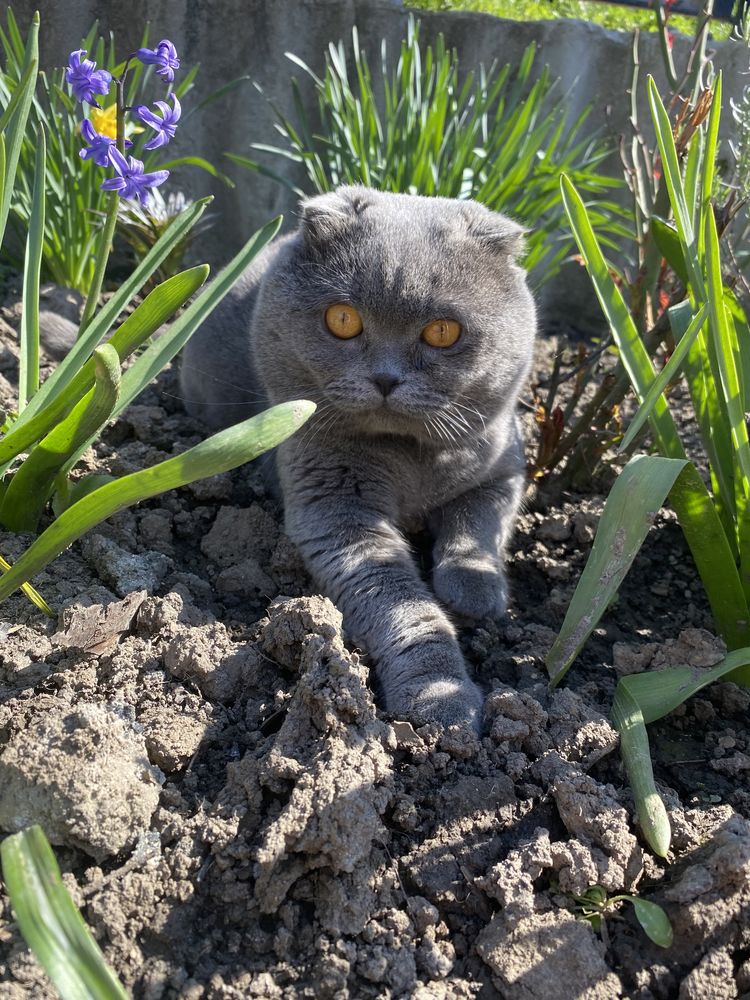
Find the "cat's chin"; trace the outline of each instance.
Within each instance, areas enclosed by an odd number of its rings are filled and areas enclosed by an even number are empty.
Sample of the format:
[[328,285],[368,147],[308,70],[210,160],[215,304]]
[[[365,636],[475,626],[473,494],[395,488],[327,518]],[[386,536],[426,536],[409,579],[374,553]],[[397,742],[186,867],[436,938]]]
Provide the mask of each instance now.
[[390,403],[367,407],[345,408],[339,407],[342,418],[354,429],[359,433],[372,434],[394,434],[415,437],[427,436],[425,430],[425,416],[421,413],[417,414]]

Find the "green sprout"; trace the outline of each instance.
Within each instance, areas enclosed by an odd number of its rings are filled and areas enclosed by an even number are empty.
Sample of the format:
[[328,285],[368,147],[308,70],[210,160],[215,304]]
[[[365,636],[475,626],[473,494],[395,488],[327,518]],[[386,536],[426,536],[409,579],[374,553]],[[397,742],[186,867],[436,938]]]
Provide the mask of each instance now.
[[606,918],[617,912],[621,903],[628,902],[633,906],[636,918],[649,939],[661,948],[669,948],[673,942],[673,932],[671,924],[663,908],[657,904],[630,894],[618,894],[611,897],[602,886],[596,885],[588,889],[581,895],[574,896],[578,910],[583,918],[590,922],[595,931],[604,935],[606,931]]

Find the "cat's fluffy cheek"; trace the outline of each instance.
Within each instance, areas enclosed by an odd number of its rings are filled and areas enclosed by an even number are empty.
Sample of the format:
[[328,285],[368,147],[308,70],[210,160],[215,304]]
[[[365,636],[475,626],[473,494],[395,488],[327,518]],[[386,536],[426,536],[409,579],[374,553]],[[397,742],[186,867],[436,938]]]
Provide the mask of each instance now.
[[504,573],[490,558],[477,558],[469,560],[446,560],[435,567],[433,574],[433,588],[438,599],[455,613],[473,620],[480,620],[488,618],[499,619],[505,615],[508,597],[507,584]]

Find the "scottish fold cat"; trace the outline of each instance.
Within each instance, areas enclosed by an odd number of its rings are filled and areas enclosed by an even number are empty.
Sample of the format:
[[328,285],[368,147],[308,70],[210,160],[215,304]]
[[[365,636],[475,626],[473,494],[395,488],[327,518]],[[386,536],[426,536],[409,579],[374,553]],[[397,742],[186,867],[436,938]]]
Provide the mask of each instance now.
[[[501,617],[508,601],[503,556],[524,486],[524,456],[516,413],[517,398],[530,364],[535,328],[535,306],[516,258],[523,247],[520,226],[474,202],[379,192],[361,187],[346,187],[303,201],[298,230],[267,247],[185,349],[180,375],[187,408],[213,426],[227,425],[284,399],[309,398],[319,405],[309,424],[275,451],[287,530],[321,589],[341,608],[347,633],[370,657],[385,708],[401,718],[481,727],[482,694],[468,676],[452,618]],[[434,540],[431,581],[423,580],[410,548],[409,532],[426,527]]]

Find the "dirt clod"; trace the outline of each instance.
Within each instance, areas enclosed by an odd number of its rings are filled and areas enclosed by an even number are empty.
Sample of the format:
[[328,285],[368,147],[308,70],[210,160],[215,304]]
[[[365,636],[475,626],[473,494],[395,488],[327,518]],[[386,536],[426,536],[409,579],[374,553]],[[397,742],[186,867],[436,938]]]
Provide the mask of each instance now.
[[0,801],[0,828],[12,833],[34,823],[40,824],[52,843],[79,848],[98,861],[131,847],[140,831],[148,829],[152,815],[157,806],[163,774],[149,763],[143,735],[120,707],[82,703],[72,710],[63,706],[36,719],[8,743],[0,758],[0,781],[3,791]]

